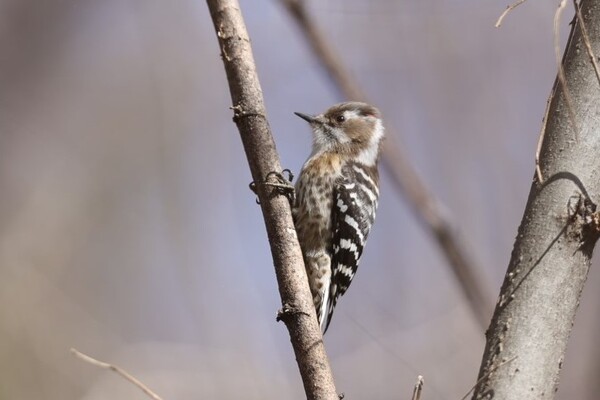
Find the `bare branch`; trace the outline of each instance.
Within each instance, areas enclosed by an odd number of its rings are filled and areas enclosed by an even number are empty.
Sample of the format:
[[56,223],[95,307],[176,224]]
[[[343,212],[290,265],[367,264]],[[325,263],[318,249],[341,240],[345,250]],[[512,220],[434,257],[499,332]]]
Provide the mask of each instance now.
[[[579,50],[583,36],[581,24],[573,24],[563,59],[563,83],[559,82],[561,71],[555,81],[545,124],[545,137],[539,151],[539,159],[544,168],[545,183],[533,182],[494,315],[486,336],[486,346],[473,399],[480,399],[493,394],[493,398],[529,400],[542,398],[552,399],[558,387],[559,374],[578,305],[590,266],[592,253],[600,234],[597,223],[596,201],[600,192],[600,181],[597,175],[600,165],[597,149],[600,145],[600,103],[598,99],[598,80],[587,53]],[[590,45],[597,53],[600,47],[600,4],[596,1],[583,0],[581,13],[589,33]],[[579,140],[573,141],[573,119],[568,110],[569,102],[565,90],[558,90],[559,86],[571,88],[571,110],[580,123]],[[503,360],[517,357],[508,368],[497,368]]]
[[[288,199],[270,186],[257,184],[256,188],[263,214],[276,272],[283,308],[278,317],[286,323],[304,385],[308,400],[338,400],[329,362],[326,355],[309,288],[301,251],[294,226]],[[262,92],[257,74],[249,38],[237,0],[207,0],[217,36],[233,102],[234,116],[244,147],[254,182],[264,182],[271,171],[281,172],[281,166],[267,119]]]
[[154,400],[161,400],[163,399],[153,391],[146,386],[146,385],[123,369],[113,364],[108,363],[100,361],[73,348],[69,349],[73,355],[82,360],[86,362],[101,368],[110,370],[114,372],[123,377],[123,378],[142,390],[149,397]]
[[498,28],[500,27],[505,17],[513,10],[517,7],[522,4],[528,0],[520,0],[508,6],[505,10],[500,16],[495,24],[495,27]]
[[[390,174],[397,190],[408,199],[414,213],[418,219],[433,236],[452,269],[478,322],[484,329],[489,321],[489,311],[492,307],[492,298],[478,273],[481,269],[477,268],[459,238],[458,230],[444,213],[439,202],[427,189],[395,141],[395,135],[391,134],[387,136],[383,151],[383,165]],[[370,102],[364,92],[353,78],[335,51],[318,28],[306,9],[303,0],[280,0],[286,9],[296,22],[309,45],[342,96],[348,99]],[[394,131],[388,122],[387,127],[388,132]]]

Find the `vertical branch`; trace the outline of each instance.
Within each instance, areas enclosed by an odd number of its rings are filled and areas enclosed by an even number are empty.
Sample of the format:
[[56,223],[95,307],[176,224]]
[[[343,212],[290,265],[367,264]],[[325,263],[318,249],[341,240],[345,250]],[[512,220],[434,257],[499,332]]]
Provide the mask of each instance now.
[[[555,89],[560,84],[569,89],[570,99],[564,90],[553,90],[545,127],[544,139],[539,152],[544,183],[534,180],[496,308],[487,336],[478,382],[473,399],[493,398],[504,399],[552,399],[558,387],[559,376],[568,340],[591,261],[592,252],[600,234],[596,204],[600,191],[600,158],[597,153],[600,143],[600,109],[598,80],[587,52],[580,49],[584,40],[581,27],[584,19],[589,35],[589,46],[597,55],[600,50],[600,5],[597,1],[583,0],[581,4],[582,19],[573,24],[562,64],[564,82],[555,81]],[[496,368],[506,360],[515,358],[507,368]],[[576,128],[571,114],[575,115],[578,123]],[[574,140],[576,129],[579,134],[578,140]]]
[[[428,190],[394,139],[395,135],[388,135],[383,150],[383,166],[390,173],[396,188],[408,201],[415,216],[436,241],[453,272],[477,320],[483,329],[489,323],[489,312],[492,308],[492,296],[478,273],[478,269],[459,238],[458,230],[444,213],[438,201]],[[300,28],[312,50],[342,96],[348,99],[369,102],[364,92],[356,82],[337,54],[321,32],[307,11],[303,0],[280,0]],[[387,130],[392,132],[391,126],[387,123]]]
[[239,131],[254,181],[257,182],[257,188],[271,249],[283,307],[280,316],[287,326],[308,399],[331,400],[338,399],[328,359],[326,355],[309,288],[301,252],[291,214],[290,206],[286,197],[278,195],[267,186],[260,184],[271,171],[281,171],[280,163],[268,122],[261,89],[256,71],[249,38],[237,0],[208,0],[207,2],[217,36],[233,102],[234,119]]

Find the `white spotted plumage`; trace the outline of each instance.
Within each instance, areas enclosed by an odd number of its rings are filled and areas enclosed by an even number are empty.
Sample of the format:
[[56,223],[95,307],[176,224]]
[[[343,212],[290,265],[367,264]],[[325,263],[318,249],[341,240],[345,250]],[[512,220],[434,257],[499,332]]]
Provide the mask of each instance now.
[[302,250],[318,319],[323,333],[327,330],[338,298],[346,292],[355,274],[368,236],[375,217],[379,193],[377,163],[384,131],[379,112],[376,108],[364,103],[349,102],[333,106],[324,113],[314,117],[298,113],[296,114],[310,123],[313,131],[313,151],[303,167],[296,185],[296,201],[294,205],[294,220]]

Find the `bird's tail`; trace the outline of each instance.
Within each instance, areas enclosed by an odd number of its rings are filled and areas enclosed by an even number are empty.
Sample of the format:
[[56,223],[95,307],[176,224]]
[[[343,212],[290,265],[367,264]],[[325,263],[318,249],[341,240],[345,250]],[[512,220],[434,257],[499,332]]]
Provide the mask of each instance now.
[[321,330],[323,335],[325,334],[330,324],[334,309],[336,305],[338,296],[336,294],[336,290],[335,286],[333,287],[327,287],[323,295],[320,307],[317,308],[317,315]]

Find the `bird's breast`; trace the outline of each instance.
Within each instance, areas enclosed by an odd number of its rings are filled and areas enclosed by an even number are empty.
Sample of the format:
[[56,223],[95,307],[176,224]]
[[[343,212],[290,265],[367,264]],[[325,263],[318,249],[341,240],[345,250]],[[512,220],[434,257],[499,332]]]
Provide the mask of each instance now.
[[296,185],[296,201],[294,209],[294,218],[296,227],[302,247],[306,250],[326,246],[331,239],[331,211],[333,204],[333,193],[336,182],[341,175],[341,163],[338,155],[332,155],[313,157],[308,160],[303,167]]

